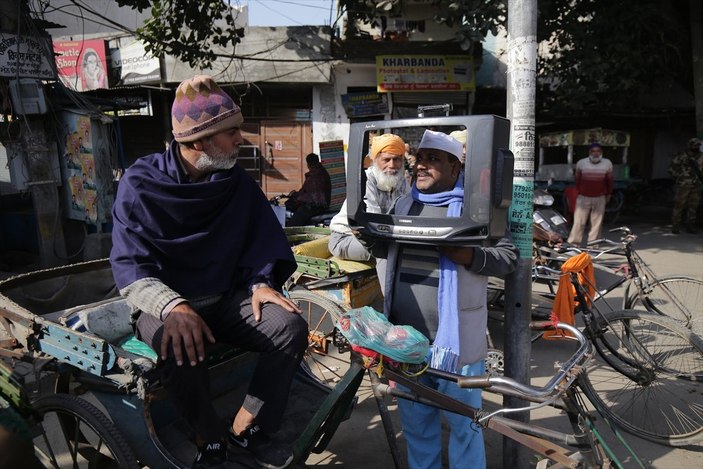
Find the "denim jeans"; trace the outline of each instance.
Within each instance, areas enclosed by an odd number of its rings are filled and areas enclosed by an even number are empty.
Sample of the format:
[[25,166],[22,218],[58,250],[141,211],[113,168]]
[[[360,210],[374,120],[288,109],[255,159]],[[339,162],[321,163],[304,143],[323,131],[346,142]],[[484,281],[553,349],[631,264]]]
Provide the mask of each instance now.
[[[407,445],[407,455],[410,469],[441,469],[442,438],[441,416],[449,423],[449,441],[448,452],[450,469],[471,468],[486,468],[486,460],[482,429],[468,418],[457,414],[403,399],[398,399],[400,414],[404,437]],[[461,389],[455,383],[437,378],[424,376],[420,379],[421,383],[477,409],[481,407],[481,389]],[[459,373],[465,376],[481,376],[484,372],[485,362],[483,360],[464,366]],[[401,385],[398,389],[405,389]]]

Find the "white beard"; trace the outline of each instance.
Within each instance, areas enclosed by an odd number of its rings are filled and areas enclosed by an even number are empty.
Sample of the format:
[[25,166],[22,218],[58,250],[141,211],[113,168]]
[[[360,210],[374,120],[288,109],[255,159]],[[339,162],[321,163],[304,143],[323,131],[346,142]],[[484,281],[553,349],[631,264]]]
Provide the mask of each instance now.
[[590,161],[594,164],[598,164],[602,159],[602,157],[593,157],[589,156]]
[[196,169],[203,172],[211,172],[221,170],[227,170],[232,168],[236,164],[238,153],[238,149],[235,150],[230,154],[220,151],[213,147],[210,151],[210,155],[202,151],[195,165]]
[[400,184],[403,174],[398,170],[388,170],[388,172],[382,172],[375,164],[370,168],[372,168],[372,172],[376,178],[377,182],[377,186],[379,190],[386,192],[392,192]]

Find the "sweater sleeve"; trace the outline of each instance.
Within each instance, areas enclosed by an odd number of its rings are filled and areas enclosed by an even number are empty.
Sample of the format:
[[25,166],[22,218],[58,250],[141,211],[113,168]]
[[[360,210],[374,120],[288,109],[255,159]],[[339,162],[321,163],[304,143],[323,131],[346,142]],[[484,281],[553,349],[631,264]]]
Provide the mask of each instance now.
[[499,240],[495,246],[491,247],[475,247],[473,260],[470,266],[466,266],[469,270],[482,275],[502,277],[512,272],[516,269],[519,257],[519,252],[518,248],[514,246],[508,229],[507,228],[504,237]]
[[120,290],[121,295],[125,297],[130,305],[146,313],[154,316],[160,319],[164,308],[171,304],[176,300],[186,300],[180,295],[174,291],[158,279],[153,277],[146,277],[138,280],[126,286]]

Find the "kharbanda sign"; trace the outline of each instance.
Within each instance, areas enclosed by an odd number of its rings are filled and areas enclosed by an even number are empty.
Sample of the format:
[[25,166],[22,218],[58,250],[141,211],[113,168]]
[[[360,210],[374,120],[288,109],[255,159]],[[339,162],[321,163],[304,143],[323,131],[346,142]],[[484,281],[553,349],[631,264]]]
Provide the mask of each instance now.
[[475,79],[473,58],[471,56],[455,55],[444,56],[440,55],[384,55],[376,57],[377,92],[408,91],[475,91]]

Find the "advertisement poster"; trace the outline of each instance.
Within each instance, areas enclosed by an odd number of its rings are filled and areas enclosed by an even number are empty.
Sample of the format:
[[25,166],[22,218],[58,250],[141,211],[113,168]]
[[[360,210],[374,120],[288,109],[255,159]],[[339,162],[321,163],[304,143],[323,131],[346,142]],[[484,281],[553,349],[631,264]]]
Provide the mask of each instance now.
[[341,96],[343,105],[348,117],[358,117],[383,114],[388,113],[389,109],[387,95],[374,92],[372,93],[363,93],[348,93]]
[[97,221],[97,200],[95,162],[93,152],[92,130],[90,118],[84,115],[66,112],[61,115],[65,131],[64,139],[65,143],[62,161],[62,170],[69,200],[67,205],[69,219],[85,221],[95,225]]
[[59,77],[66,87],[78,91],[83,91],[108,88],[106,51],[105,40],[87,40],[85,41],[54,41],[53,46],[56,57],[56,65]]
[[6,33],[0,33],[0,76],[7,77],[16,77],[46,79],[54,79],[56,75],[53,66],[47,57],[50,49],[47,41],[43,39]]
[[160,62],[158,58],[146,52],[143,43],[138,40],[126,46],[111,50],[111,68],[117,79],[117,85],[128,85],[140,83],[152,83],[159,82],[161,78]]
[[432,55],[385,55],[376,57],[377,92],[406,91],[475,91],[475,84],[474,65],[472,56],[455,55],[450,56]]
[[319,142],[320,154],[320,160],[330,176],[331,186],[331,195],[330,210],[340,209],[346,197],[346,178],[344,158],[344,142],[341,140]]

